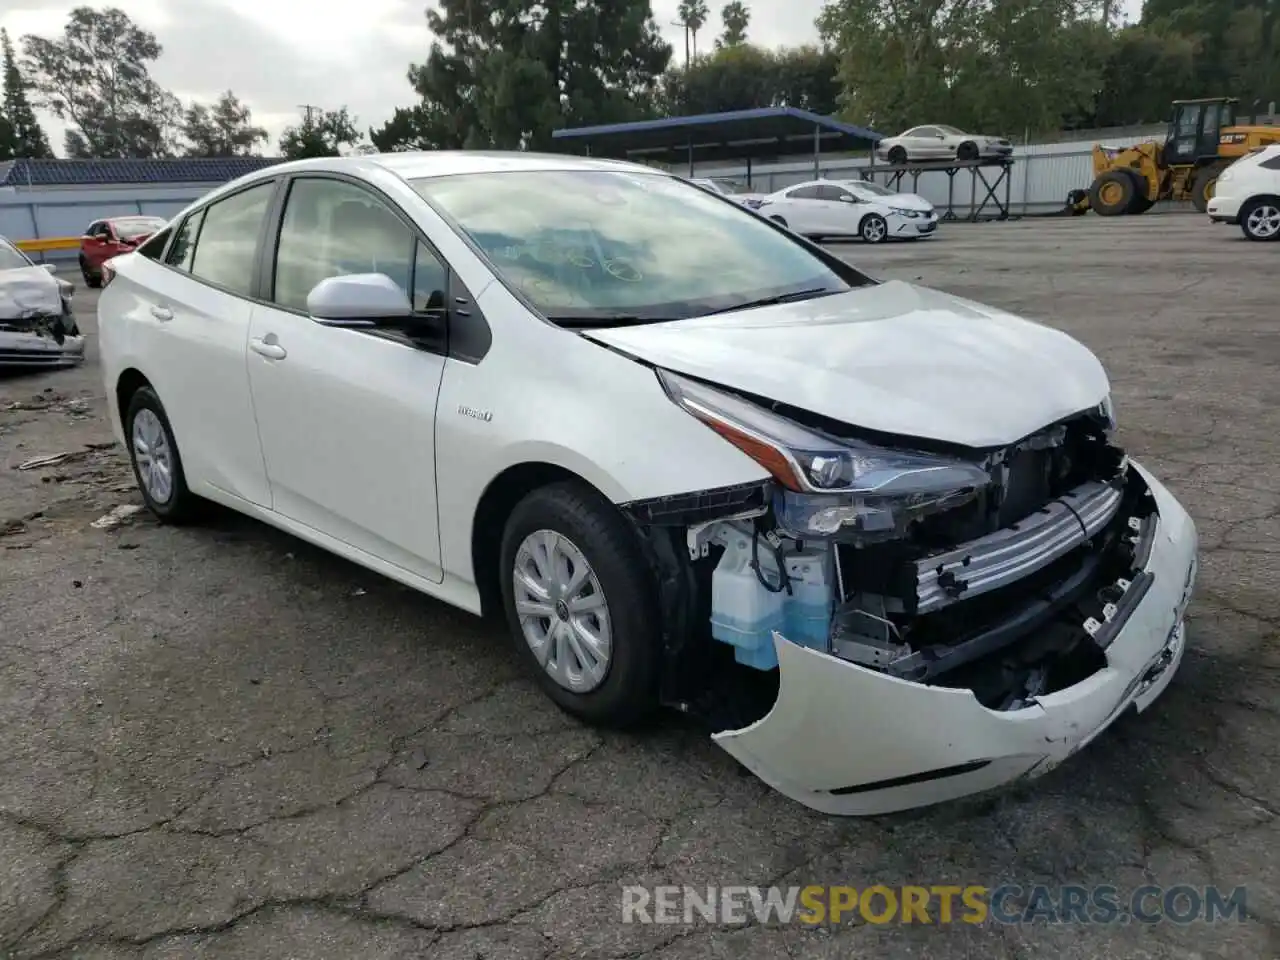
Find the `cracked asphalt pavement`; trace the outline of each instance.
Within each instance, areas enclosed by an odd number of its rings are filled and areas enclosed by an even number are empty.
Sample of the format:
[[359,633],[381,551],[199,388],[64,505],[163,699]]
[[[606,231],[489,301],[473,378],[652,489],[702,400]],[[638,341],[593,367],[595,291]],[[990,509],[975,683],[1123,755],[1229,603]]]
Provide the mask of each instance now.
[[[1280,950],[1280,635],[1280,328],[1275,296],[1278,249],[1188,216],[944,225],[934,243],[840,250],[878,275],[918,281],[1052,323],[1088,343],[1110,368],[1124,444],[1169,484],[1198,520],[1204,550],[1186,661],[1165,697],[1144,716],[1126,719],[1050,776],[996,795],[898,816],[846,821],[808,812],[747,776],[697,728],[673,716],[636,736],[594,732],[561,715],[522,674],[502,627],[460,613],[252,521],[221,513],[200,529],[165,529],[139,513],[91,526],[115,508],[141,504],[122,453],[111,447],[92,339],[85,369],[0,379],[0,956],[135,960],[306,960],[616,958],[1056,957],[1275,958]],[[1247,922],[1100,926],[652,925],[620,923],[620,884],[977,884],[1246,885]],[[78,290],[79,317],[92,338],[94,292]],[[893,744],[892,717],[877,731],[847,731]],[[19,470],[30,458],[68,454],[45,466]]]

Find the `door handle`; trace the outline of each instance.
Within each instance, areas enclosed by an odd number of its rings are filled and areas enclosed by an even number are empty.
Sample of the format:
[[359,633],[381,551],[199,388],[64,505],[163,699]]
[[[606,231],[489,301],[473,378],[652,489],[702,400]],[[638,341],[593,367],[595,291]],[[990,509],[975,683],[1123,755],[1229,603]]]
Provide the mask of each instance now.
[[277,343],[273,342],[267,342],[265,339],[255,338],[250,340],[249,348],[256,353],[268,359],[275,360],[284,359],[287,355],[287,351]]
[[152,316],[159,321],[166,322],[173,319],[173,313],[169,308],[158,305],[153,305],[150,309]]

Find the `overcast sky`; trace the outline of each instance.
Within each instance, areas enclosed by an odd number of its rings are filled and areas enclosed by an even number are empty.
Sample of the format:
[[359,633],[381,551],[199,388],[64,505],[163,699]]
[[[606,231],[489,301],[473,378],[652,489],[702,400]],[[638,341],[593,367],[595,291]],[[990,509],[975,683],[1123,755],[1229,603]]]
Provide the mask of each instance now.
[[[116,6],[157,36],[165,50],[153,69],[154,79],[184,100],[210,100],[229,87],[251,107],[255,122],[269,130],[273,147],[283,128],[297,120],[300,105],[312,104],[333,110],[345,104],[358,119],[361,132],[388,119],[395,107],[409,104],[415,98],[405,76],[409,63],[424,60],[430,40],[423,11],[427,0],[338,0],[78,0],[94,7]],[[752,41],[770,46],[799,44],[817,39],[813,22],[824,0],[750,0]],[[16,41],[25,34],[57,35],[76,0],[3,0],[0,23]],[[672,25],[679,0],[653,0],[655,16],[680,57],[684,55],[682,30]],[[41,115],[56,150],[61,151],[63,127],[50,116]],[[713,15],[702,44],[710,45],[719,25],[719,0],[709,0]],[[1136,16],[1142,0],[1126,0],[1131,18]]]

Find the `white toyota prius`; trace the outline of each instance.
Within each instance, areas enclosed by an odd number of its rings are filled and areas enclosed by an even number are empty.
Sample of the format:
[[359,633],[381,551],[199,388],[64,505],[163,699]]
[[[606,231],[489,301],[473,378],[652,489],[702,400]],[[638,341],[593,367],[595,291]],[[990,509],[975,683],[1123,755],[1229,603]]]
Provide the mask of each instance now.
[[703,717],[717,743],[779,792],[822,812],[864,815],[937,803],[1045,772],[1083,746],[1126,710],[1147,708],[1167,686],[1184,652],[1183,618],[1197,567],[1194,523],[1162,484],[1115,446],[1108,378],[1095,356],[1063,332],[903,281],[880,282],[739,205],[653,168],[536,154],[440,152],[283,163],[227,185],[197,202],[137,251],[112,260],[99,309],[101,355],[114,430],[130,452],[145,502],[165,522],[191,521],[208,500],[236,509],[470,612],[503,611],[518,650],[552,701],[592,724],[633,724],[661,704]]

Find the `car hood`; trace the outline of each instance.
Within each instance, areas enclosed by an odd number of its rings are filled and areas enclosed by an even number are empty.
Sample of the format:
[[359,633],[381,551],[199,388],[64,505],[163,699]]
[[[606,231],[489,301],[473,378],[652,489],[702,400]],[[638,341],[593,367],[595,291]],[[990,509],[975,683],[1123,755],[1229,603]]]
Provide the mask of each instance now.
[[0,270],[0,320],[9,321],[23,320],[37,317],[60,316],[63,310],[62,292],[56,278],[39,266]]
[[1052,423],[1099,405],[1110,391],[1107,376],[1097,358],[1082,344],[1060,331],[982,305],[900,281],[891,281],[813,300],[664,323],[587,331],[585,336],[655,366],[770,399],[863,429],[987,449],[1015,442]]
[[911,193],[897,193],[890,195],[877,197],[876,201],[887,206],[899,209],[922,211],[929,211],[934,208],[929,202],[919,195]]

